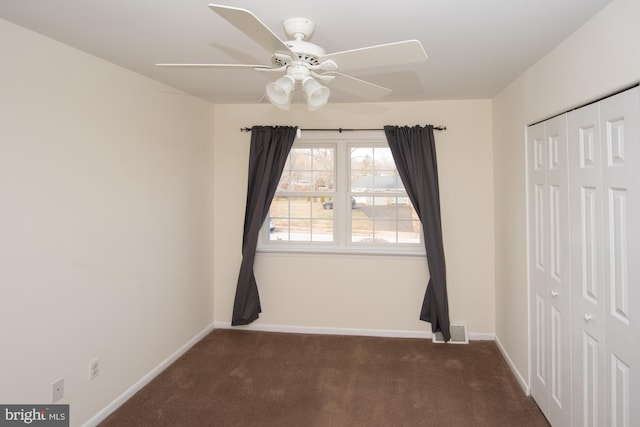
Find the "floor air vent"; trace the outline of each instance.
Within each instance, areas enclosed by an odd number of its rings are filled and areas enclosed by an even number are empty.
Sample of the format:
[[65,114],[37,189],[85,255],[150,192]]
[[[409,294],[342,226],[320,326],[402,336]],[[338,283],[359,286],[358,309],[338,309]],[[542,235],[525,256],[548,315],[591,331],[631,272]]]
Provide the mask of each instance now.
[[[448,343],[455,344],[468,344],[467,328],[466,324],[450,324],[450,330],[451,338]],[[437,332],[433,334],[432,341],[435,343],[445,343],[443,336],[441,332]]]

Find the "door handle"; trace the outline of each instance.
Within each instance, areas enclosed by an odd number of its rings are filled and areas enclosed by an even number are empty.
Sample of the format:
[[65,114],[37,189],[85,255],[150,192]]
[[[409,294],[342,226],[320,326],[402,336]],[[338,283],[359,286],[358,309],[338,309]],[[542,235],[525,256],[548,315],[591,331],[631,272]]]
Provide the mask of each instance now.
[[584,316],[584,320],[586,321],[590,321],[592,319],[592,315],[586,314]]
[[552,298],[553,297],[554,297],[558,296],[558,292],[556,291],[551,291]]

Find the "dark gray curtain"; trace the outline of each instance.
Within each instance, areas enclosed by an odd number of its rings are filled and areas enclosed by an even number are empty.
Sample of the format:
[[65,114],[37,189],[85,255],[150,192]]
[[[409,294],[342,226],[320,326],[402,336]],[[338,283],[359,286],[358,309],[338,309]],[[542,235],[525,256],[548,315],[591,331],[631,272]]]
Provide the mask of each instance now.
[[247,194],[242,251],[243,256],[238,279],[234,303],[232,319],[232,325],[242,325],[251,323],[258,318],[261,311],[258,289],[253,270],[257,243],[260,230],[266,218],[287,158],[296,135],[296,127],[280,127],[254,126],[251,133],[251,138]]
[[422,127],[418,126],[412,127],[385,126],[384,130],[398,171],[411,201],[422,224],[430,277],[424,297],[420,315],[420,319],[431,323],[433,333],[441,331],[445,341],[450,341],[450,327],[446,281],[446,270],[442,236],[439,190],[435,143],[433,131],[433,126]]

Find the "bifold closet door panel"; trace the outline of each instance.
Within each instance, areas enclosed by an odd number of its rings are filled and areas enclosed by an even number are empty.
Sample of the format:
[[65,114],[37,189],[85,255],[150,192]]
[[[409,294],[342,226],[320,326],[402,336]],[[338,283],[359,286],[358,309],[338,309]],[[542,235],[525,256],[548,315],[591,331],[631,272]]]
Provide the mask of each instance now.
[[573,389],[573,425],[586,426],[635,426],[640,423],[640,377],[640,313],[637,308],[640,295],[640,91],[635,88],[568,113],[571,230],[572,329]]
[[532,342],[531,363],[531,393],[545,415],[548,411],[548,355],[549,351],[548,336],[548,313],[549,287],[547,279],[548,257],[548,239],[547,152],[544,133],[544,122],[527,128],[528,212],[529,269],[531,338]]
[[569,204],[567,156],[567,133],[566,114],[528,128],[527,144],[528,178],[529,241],[531,337],[533,341],[532,370],[532,395],[547,417],[555,425],[571,425],[571,316]]
[[570,249],[569,195],[568,178],[567,114],[545,121],[545,140],[547,151],[547,171],[548,249],[549,255],[548,259],[549,307],[548,317],[549,329],[548,345],[549,395],[549,406],[547,417],[553,426],[571,426],[571,391],[571,302]]
[[603,249],[605,300],[605,335],[606,343],[605,370],[607,378],[606,390],[608,399],[606,424],[618,426],[640,426],[640,193],[640,91],[637,87],[600,102],[601,154],[603,158],[603,226],[604,234]]
[[573,425],[589,427],[605,426],[605,317],[606,291],[604,287],[603,258],[603,208],[602,167],[603,161],[601,142],[599,104],[593,104],[568,113],[570,204],[572,216],[571,226],[572,280],[572,361]]

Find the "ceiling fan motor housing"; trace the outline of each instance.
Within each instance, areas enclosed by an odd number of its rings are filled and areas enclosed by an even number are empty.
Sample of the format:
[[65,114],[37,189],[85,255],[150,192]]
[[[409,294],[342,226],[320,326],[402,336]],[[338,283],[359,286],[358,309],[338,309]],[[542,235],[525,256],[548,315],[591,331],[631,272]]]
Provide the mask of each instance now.
[[[316,25],[310,19],[299,17],[295,17],[284,20],[283,25],[285,32],[292,40],[284,42],[286,46],[298,55],[298,58],[292,58],[293,61],[298,60],[313,66],[319,65],[319,58],[326,54],[324,49],[312,43],[304,41],[312,36]],[[282,56],[277,53],[272,58],[272,63],[280,65],[291,65]]]
[[325,51],[321,47],[309,42],[306,42],[302,40],[294,40],[285,42],[288,47],[298,55],[298,60],[307,63],[312,66],[319,65],[321,57],[325,55]]
[[283,27],[286,33],[290,38],[295,40],[300,39],[307,39],[311,37],[315,29],[315,25],[314,22],[306,18],[299,17],[287,18],[283,23]]
[[298,55],[298,58],[291,58],[290,54],[281,53],[279,52],[274,53],[271,59],[274,64],[281,66],[286,66],[291,65],[292,62],[297,61],[301,61],[312,66],[316,66],[320,64],[320,58],[325,55],[325,51],[319,46],[312,43],[300,40],[285,41],[286,46]]

